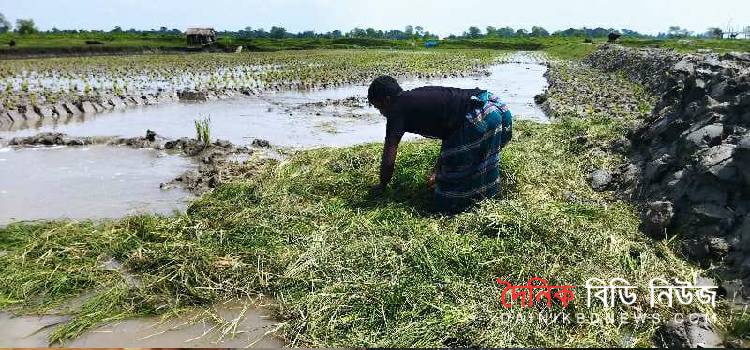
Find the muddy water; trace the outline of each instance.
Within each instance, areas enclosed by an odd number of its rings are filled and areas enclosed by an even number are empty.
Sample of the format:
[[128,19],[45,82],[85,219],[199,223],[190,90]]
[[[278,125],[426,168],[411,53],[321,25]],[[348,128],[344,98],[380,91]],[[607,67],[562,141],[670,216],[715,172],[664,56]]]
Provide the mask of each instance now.
[[179,189],[159,190],[160,183],[168,181],[194,165],[187,159],[147,149],[134,149],[122,147],[93,146],[85,148],[28,148],[22,149],[0,148],[0,226],[13,221],[58,218],[113,218],[143,212],[171,214],[174,210],[184,210],[186,193]]
[[[319,146],[342,146],[379,141],[383,138],[385,121],[374,108],[368,106],[364,99],[367,89],[365,84],[313,91],[294,91],[263,95],[259,97],[245,97],[199,103],[172,103],[108,112],[22,130],[11,129],[0,131],[0,137],[27,136],[43,131],[57,131],[76,136],[116,136],[131,137],[143,135],[145,129],[150,129],[171,138],[195,136],[193,120],[205,117],[211,117],[212,137],[223,139],[239,144],[250,144],[254,138],[266,139],[276,146],[303,148]],[[546,81],[543,75],[547,67],[538,64],[510,63],[497,65],[490,68],[490,75],[477,77],[431,79],[416,79],[403,82],[403,88],[408,89],[425,85],[439,85],[469,88],[478,87],[492,91],[506,101],[516,117],[541,121],[547,120],[543,112],[533,103],[533,96],[542,92],[546,87]],[[360,103],[341,105],[334,102],[353,97]]]
[[49,335],[56,326],[68,319],[66,316],[22,316],[16,317],[6,312],[0,312],[0,348],[9,347],[24,348],[47,347]]
[[[285,344],[271,333],[277,328],[278,324],[269,318],[259,307],[238,302],[220,304],[208,310],[186,312],[176,317],[164,319],[157,317],[131,319],[116,322],[88,331],[72,341],[61,344],[65,347],[96,348],[147,348],[151,347],[184,348],[200,348],[211,347],[234,348],[254,347],[261,348],[280,348]],[[49,347],[49,335],[56,326],[68,319],[63,316],[27,316],[15,317],[5,312],[0,312],[0,347]]]
[[279,326],[258,308],[240,303],[232,303],[217,306],[213,310],[192,312],[163,321],[158,318],[143,318],[120,321],[88,332],[63,346],[68,347],[97,348],[108,347],[154,347],[199,348],[211,347],[234,348],[254,347],[263,348],[276,348],[283,347],[284,343],[270,333]]
[[[331,116],[317,116],[295,110],[283,108],[277,105],[255,97],[240,97],[203,103],[170,103],[103,113],[74,119],[68,122],[55,125],[45,125],[40,128],[6,132],[0,132],[0,137],[25,136],[32,135],[42,131],[57,131],[76,136],[116,136],[131,137],[142,136],[146,129],[150,129],[167,138],[195,137],[194,119],[211,118],[211,128],[212,138],[224,139],[236,144],[249,144],[256,138],[268,140],[272,145],[294,147],[308,147],[326,145],[340,146],[375,140],[371,138],[362,140],[362,135],[371,135],[382,133],[381,120],[344,120]],[[347,127],[355,123],[357,128]],[[339,128],[347,128],[346,132]]]

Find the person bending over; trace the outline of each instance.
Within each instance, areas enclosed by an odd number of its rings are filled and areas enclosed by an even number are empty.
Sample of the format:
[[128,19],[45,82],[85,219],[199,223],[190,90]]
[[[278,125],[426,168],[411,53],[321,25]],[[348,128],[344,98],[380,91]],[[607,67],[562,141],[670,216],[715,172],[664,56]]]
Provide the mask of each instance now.
[[371,189],[374,194],[381,194],[385,189],[393,176],[398,146],[405,132],[413,133],[442,140],[440,154],[428,180],[428,185],[434,190],[437,210],[450,214],[460,212],[479,200],[495,196],[500,189],[499,162],[500,150],[512,139],[512,114],[505,103],[488,91],[479,89],[464,89],[436,86],[426,86],[407,91],[403,90],[395,79],[389,76],[381,76],[373,80],[368,90],[368,100],[387,120],[385,140],[380,169],[380,182]]

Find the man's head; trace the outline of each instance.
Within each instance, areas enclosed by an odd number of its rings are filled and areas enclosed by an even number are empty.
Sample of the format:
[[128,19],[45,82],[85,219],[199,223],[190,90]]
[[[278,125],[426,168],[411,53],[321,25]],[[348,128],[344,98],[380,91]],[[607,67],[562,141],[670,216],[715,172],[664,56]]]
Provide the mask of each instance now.
[[389,76],[384,75],[373,80],[368,89],[368,99],[369,103],[376,107],[382,114],[389,108],[392,98],[396,96],[403,91],[403,90],[395,79]]

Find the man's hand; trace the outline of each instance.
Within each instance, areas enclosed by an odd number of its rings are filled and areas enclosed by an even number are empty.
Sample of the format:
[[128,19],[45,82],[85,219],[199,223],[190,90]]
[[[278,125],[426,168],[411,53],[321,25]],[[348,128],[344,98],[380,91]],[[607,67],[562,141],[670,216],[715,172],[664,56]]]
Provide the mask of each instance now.
[[438,172],[440,167],[440,159],[438,156],[438,159],[435,164],[429,176],[428,177],[427,182],[428,188],[432,190],[435,188],[437,175]]
[[436,184],[436,174],[437,173],[433,172],[428,176],[427,183],[429,189],[434,189]]

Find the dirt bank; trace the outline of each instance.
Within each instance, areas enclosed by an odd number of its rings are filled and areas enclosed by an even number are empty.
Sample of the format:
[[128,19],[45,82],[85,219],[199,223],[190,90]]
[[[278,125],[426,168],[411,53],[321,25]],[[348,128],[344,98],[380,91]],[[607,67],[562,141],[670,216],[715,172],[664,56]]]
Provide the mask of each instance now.
[[119,95],[110,95],[106,94],[87,96],[78,96],[74,98],[65,99],[52,104],[36,104],[29,102],[20,104],[15,108],[6,109],[0,106],[0,128],[12,130],[38,126],[45,122],[67,121],[68,119],[85,115],[91,115],[107,111],[122,109],[129,107],[151,105],[167,102],[182,101],[207,101],[227,98],[239,95],[253,95],[258,94],[259,90],[249,89],[220,89],[215,91],[182,91],[174,92],[158,91],[154,93],[139,93]]
[[[542,100],[546,109],[557,119],[557,123],[568,123],[582,117],[584,122],[576,121],[571,130],[572,152],[581,153],[592,159],[599,159],[588,169],[590,186],[596,191],[612,193],[642,206],[644,214],[648,212],[648,202],[641,199],[639,190],[625,180],[643,180],[645,176],[638,173],[629,173],[623,170],[633,168],[634,153],[638,148],[637,134],[648,124],[663,98],[659,90],[643,87],[639,81],[633,81],[622,75],[609,73],[596,68],[596,64],[562,62],[553,62],[547,75],[550,82],[549,90]],[[703,314],[695,314],[702,322],[692,324],[677,322],[669,322],[662,325],[652,339],[657,345],[690,347],[722,344],[722,331]],[[584,205],[588,203],[574,193],[568,193],[568,200]],[[718,292],[731,300],[732,292],[726,287]],[[649,216],[643,216],[640,229],[646,231]],[[597,128],[585,128],[585,122],[598,124]],[[717,285],[716,281],[710,280],[708,285]],[[654,83],[661,84],[660,80],[655,78]],[[665,236],[654,236],[657,240]],[[689,244],[691,235],[685,240]]]
[[643,231],[657,239],[677,235],[684,237],[682,248],[684,253],[705,267],[716,265],[713,269],[719,276],[730,297],[750,297],[750,217],[750,70],[750,53],[708,54],[683,54],[657,49],[627,49],[617,46],[605,46],[590,56],[589,63],[606,71],[622,72],[633,80],[643,84],[659,97],[659,101],[649,117],[633,131],[625,151],[630,161],[615,173],[618,190],[629,198],[643,203]]

